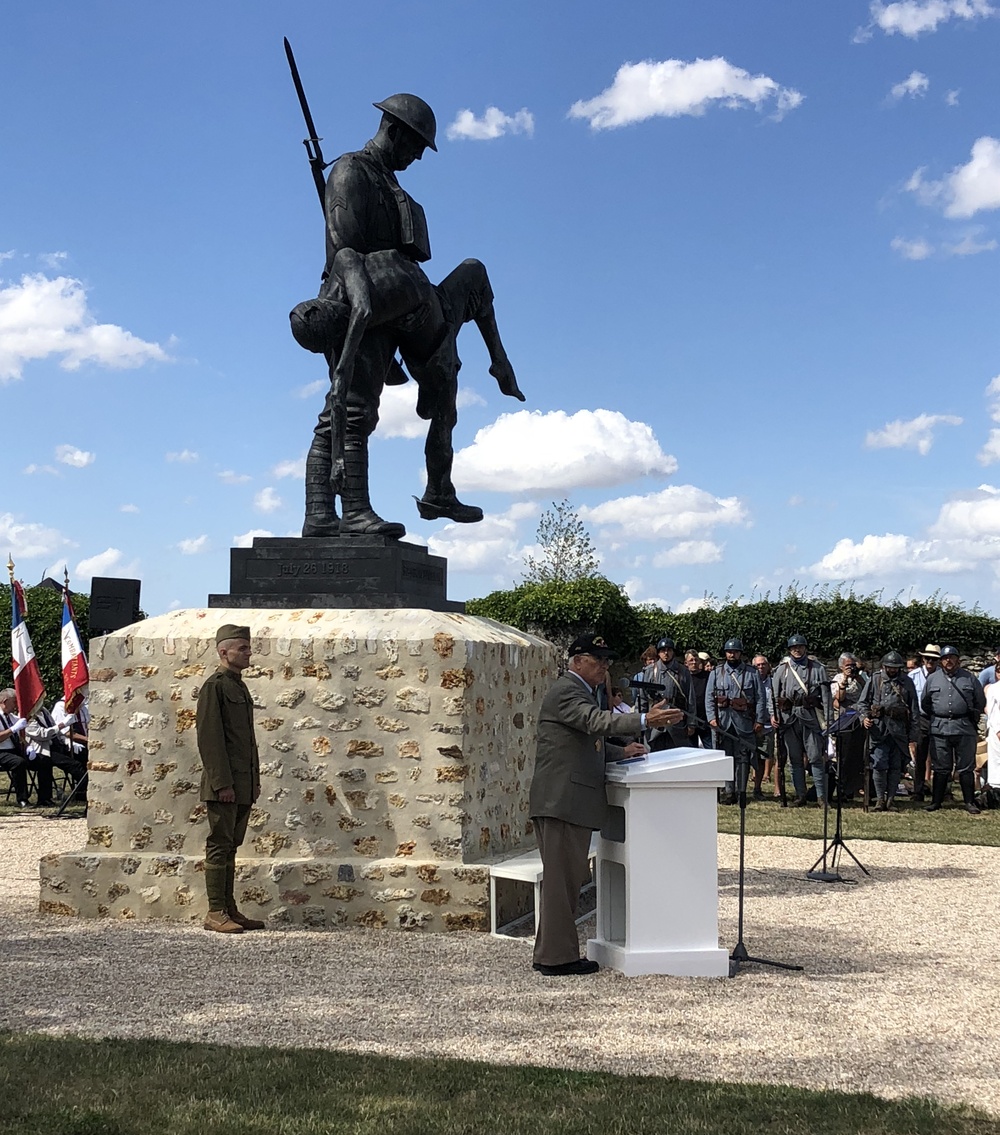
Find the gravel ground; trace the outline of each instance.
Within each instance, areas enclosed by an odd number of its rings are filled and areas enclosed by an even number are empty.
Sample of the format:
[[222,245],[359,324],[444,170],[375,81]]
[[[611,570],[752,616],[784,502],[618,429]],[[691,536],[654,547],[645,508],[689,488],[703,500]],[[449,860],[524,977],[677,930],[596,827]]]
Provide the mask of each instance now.
[[[845,856],[842,873],[858,885],[814,884],[803,877],[819,850],[815,843],[779,837],[748,840],[745,939],[751,953],[804,965],[803,973],[749,966],[735,979],[624,978],[608,970],[589,978],[542,978],[530,969],[530,941],[464,933],[443,936],[350,930],[334,932],[270,931],[227,937],[184,926],[65,919],[37,914],[37,858],[48,852],[84,846],[85,821],[50,821],[33,816],[0,820],[7,871],[0,883],[0,1025],[14,1029],[89,1036],[148,1037],[254,1045],[327,1047],[405,1056],[431,1055],[633,1073],[869,1091],[888,1098],[916,1092],[1000,1113],[1000,960],[998,954],[1000,848],[854,842],[849,844],[872,874],[866,879]],[[737,839],[720,835],[721,941],[731,946],[736,938]]]

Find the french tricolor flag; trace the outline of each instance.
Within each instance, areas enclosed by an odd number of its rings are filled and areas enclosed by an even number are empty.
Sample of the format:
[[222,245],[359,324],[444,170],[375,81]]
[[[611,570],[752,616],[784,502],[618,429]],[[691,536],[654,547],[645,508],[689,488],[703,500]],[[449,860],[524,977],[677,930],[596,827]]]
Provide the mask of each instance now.
[[67,713],[76,713],[87,692],[89,680],[88,665],[76,624],[68,587],[64,588],[61,636],[61,655],[65,708]]
[[12,612],[12,656],[14,683],[18,712],[22,717],[29,718],[36,712],[43,702],[45,691],[38,664],[24,619],[26,614],[26,605],[22,584],[12,580],[11,598]]

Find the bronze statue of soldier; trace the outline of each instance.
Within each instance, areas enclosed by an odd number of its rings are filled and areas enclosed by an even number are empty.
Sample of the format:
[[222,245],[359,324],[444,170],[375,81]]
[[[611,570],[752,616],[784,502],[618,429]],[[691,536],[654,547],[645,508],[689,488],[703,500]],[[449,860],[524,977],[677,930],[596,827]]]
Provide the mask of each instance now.
[[[397,350],[419,387],[417,414],[429,422],[425,451],[428,486],[416,505],[422,518],[470,523],[483,519],[482,509],[459,501],[451,477],[459,360],[455,341],[462,323],[475,321],[490,354],[490,370],[503,393],[524,402],[498,332],[486,268],[477,260],[466,260],[438,285],[432,285],[419,265],[431,257],[424,211],[399,185],[395,175],[420,158],[428,147],[435,150],[436,121],[430,107],[415,95],[398,94],[374,105],[383,112],[378,131],[361,151],[344,154],[333,163],[323,195],[326,224],[326,265],[318,298],[298,305],[291,314],[292,330],[300,344],[327,357],[332,383],[306,461],[306,512],[303,537],[369,533],[397,539],[406,533],[403,525],[383,520],[371,507],[368,484],[368,439],[376,427],[382,387],[407,381],[395,357]],[[335,498],[341,496],[342,518],[337,516]]]

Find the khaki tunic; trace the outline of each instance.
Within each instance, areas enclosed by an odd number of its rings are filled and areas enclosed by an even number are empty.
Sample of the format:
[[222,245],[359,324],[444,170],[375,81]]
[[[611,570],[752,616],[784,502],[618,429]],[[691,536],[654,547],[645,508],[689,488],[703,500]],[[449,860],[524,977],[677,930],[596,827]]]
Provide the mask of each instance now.
[[237,805],[250,806],[260,793],[259,757],[254,731],[252,698],[239,674],[223,666],[205,680],[198,697],[196,726],[199,752],[203,766],[200,797],[201,801],[216,801],[220,790],[232,787],[235,791]]

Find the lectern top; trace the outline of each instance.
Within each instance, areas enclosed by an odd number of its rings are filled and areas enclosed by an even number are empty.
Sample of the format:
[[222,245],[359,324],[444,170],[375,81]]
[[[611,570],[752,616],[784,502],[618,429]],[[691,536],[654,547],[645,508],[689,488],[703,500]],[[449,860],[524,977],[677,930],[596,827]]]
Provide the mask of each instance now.
[[625,784],[636,788],[666,784],[716,783],[723,784],[733,779],[733,759],[720,750],[681,747],[649,754],[644,760],[625,764],[608,763],[606,770],[606,778],[609,782]]

